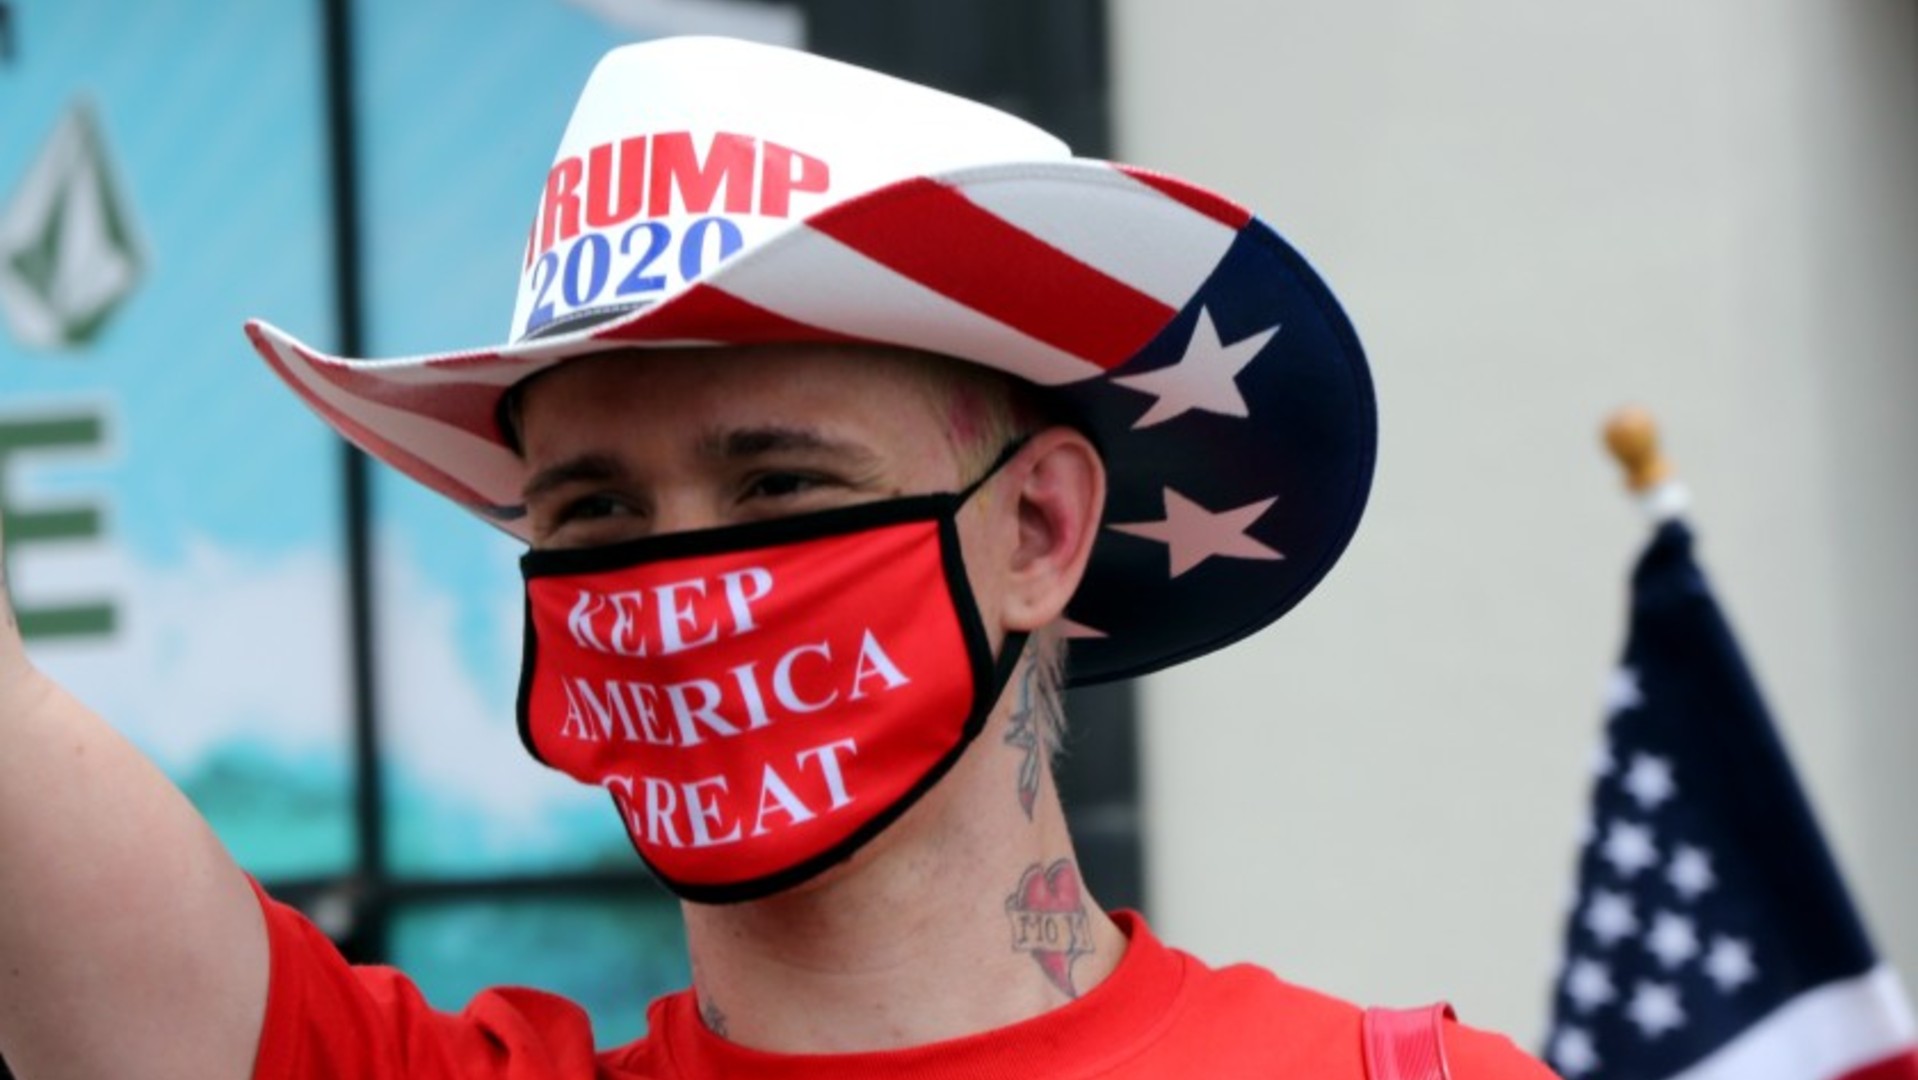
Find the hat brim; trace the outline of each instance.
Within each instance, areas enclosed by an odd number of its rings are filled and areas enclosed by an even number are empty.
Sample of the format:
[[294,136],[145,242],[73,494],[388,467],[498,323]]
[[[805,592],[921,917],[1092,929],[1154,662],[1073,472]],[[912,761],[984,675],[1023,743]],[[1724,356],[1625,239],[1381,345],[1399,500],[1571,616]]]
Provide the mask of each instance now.
[[342,435],[372,455],[518,537],[528,538],[521,493],[527,470],[501,423],[501,399],[516,384],[569,358],[621,348],[811,342],[885,343],[956,357],[1054,389],[1101,447],[1110,474],[1107,510],[1088,574],[1068,613],[1074,685],[1142,674],[1223,646],[1273,621],[1311,590],[1341,553],[1363,513],[1377,440],[1371,384],[1359,343],[1336,301],[1307,263],[1269,227],[1235,204],[1172,178],[1102,161],[1004,162],[903,182],[838,203],[715,265],[671,298],[627,310],[611,307],[577,328],[498,347],[377,361],[328,356],[258,319],[246,325],[251,342],[276,373]]

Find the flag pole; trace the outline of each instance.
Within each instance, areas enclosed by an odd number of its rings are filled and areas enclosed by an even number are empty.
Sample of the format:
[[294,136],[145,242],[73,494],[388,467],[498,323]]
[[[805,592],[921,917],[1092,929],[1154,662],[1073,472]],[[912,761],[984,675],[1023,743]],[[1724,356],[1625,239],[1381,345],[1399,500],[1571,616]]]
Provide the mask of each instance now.
[[1603,427],[1604,442],[1623,472],[1625,485],[1642,511],[1655,525],[1682,518],[1691,505],[1689,493],[1678,479],[1674,465],[1660,446],[1658,425],[1650,410],[1638,405],[1628,405],[1612,412]]

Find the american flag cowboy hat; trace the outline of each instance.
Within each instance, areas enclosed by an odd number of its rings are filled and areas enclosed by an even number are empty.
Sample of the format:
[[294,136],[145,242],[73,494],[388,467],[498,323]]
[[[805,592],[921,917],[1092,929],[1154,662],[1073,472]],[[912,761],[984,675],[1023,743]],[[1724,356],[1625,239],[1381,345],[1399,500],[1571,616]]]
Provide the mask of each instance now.
[[621,348],[783,342],[873,342],[912,347],[1001,370],[1053,391],[1102,449],[1110,473],[1108,505],[1087,577],[1068,611],[1074,685],[1137,675],[1219,648],[1278,619],[1325,575],[1357,526],[1370,484],[1377,436],[1371,383],[1358,341],[1335,299],[1306,262],[1273,230],[1237,204],[1170,176],[1073,155],[1056,137],[990,107],[804,52],[714,38],[674,38],[613,50],[591,73],[538,198],[505,345],[384,361],[327,356],[261,320],[246,329],[270,367],[336,430],[372,455],[523,539],[523,463],[500,424],[501,398],[517,383],[571,357]]

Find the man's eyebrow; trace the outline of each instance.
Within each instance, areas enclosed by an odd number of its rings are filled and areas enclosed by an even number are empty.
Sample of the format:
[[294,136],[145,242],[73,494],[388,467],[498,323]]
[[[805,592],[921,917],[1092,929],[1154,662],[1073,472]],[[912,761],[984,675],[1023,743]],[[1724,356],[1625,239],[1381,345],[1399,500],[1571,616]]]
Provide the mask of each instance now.
[[858,443],[828,437],[813,429],[768,426],[714,431],[702,438],[699,449],[702,455],[721,460],[749,459],[775,453],[800,453],[821,454],[842,458],[855,465],[877,464],[878,457],[872,450]]
[[[837,457],[850,467],[867,468],[878,465],[879,455],[860,443],[831,438],[809,428],[767,426],[714,431],[701,438],[698,447],[700,455],[722,461],[740,461],[778,453],[805,453]],[[522,487],[522,501],[529,502],[567,484],[612,482],[626,479],[629,472],[617,456],[601,452],[588,452],[569,458],[535,472]]]
[[627,474],[623,466],[614,456],[602,453],[586,453],[560,462],[540,470],[528,479],[522,490],[522,500],[527,502],[568,484],[579,482],[603,482],[621,479]]

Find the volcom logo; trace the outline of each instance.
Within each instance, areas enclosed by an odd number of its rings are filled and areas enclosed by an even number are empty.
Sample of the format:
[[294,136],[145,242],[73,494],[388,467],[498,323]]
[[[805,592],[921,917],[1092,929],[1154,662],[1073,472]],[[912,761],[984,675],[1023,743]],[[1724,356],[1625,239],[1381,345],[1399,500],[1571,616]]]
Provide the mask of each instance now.
[[67,111],[0,214],[0,310],[13,337],[24,346],[49,349],[83,347],[95,337],[115,310],[130,296],[142,275],[144,261],[131,219],[128,202],[116,180],[91,105],[77,100]]

